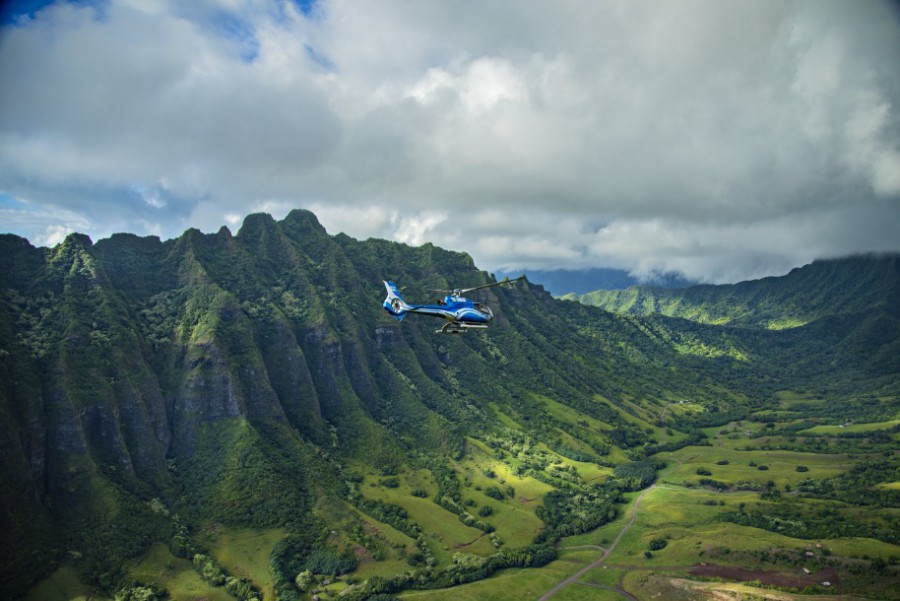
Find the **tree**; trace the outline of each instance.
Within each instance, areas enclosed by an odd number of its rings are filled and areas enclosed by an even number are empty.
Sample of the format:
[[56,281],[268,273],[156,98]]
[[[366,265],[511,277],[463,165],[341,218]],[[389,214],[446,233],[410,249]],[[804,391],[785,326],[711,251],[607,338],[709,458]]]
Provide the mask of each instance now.
[[115,595],[115,601],[156,601],[160,598],[155,590],[151,587],[132,585],[118,591]]
[[297,575],[295,579],[295,583],[297,587],[301,592],[305,592],[310,585],[314,582],[314,578],[312,572],[309,570],[305,570]]

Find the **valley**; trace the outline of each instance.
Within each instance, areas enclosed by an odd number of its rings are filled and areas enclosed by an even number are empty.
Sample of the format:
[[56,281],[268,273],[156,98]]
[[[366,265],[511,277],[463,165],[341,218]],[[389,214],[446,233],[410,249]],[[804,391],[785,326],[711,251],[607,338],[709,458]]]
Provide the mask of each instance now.
[[[55,249],[36,249],[11,235],[3,237],[0,404],[5,441],[0,499],[6,516],[4,589],[27,600],[278,599],[591,599],[800,598],[895,599],[900,566],[900,381],[897,259],[827,263],[826,276],[763,283],[776,293],[757,320],[731,291],[704,290],[700,310],[683,294],[678,315],[607,310],[553,298],[537,283],[482,292],[497,318],[488,331],[439,337],[428,320],[394,321],[381,310],[382,278],[402,282],[411,298],[427,298],[431,289],[482,283],[491,279],[460,252],[328,235],[310,212],[296,211],[280,222],[265,215],[249,216],[238,234],[189,232],[173,241],[121,235],[95,243],[75,234]],[[851,282],[857,273],[859,286],[880,282],[864,298],[828,297],[828,281]],[[744,316],[733,324],[714,323],[733,306]]]

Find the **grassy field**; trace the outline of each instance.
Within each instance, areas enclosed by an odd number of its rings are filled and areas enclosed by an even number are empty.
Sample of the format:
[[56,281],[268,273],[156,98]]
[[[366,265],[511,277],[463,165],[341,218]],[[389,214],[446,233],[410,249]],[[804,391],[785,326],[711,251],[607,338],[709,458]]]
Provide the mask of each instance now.
[[360,492],[367,498],[376,499],[403,507],[411,519],[418,523],[424,530],[429,541],[429,547],[441,566],[450,562],[453,553],[464,548],[467,552],[483,555],[489,554],[494,551],[489,541],[480,530],[467,526],[460,521],[456,515],[434,503],[431,497],[422,498],[411,495],[413,489],[405,475],[398,478],[400,485],[396,488],[390,488],[379,484],[383,477],[367,475],[360,487]]
[[624,570],[610,568],[604,565],[593,569],[585,574],[581,581],[593,584],[606,586],[615,587],[620,585],[626,571]]
[[403,599],[409,599],[419,601],[507,601],[511,599],[536,599],[559,582],[578,571],[586,564],[596,559],[597,552],[579,550],[577,551],[562,551],[560,558],[541,568],[522,570],[504,570],[487,579],[469,584],[450,588],[430,591],[413,591],[399,595]]
[[807,433],[812,434],[831,434],[836,435],[844,433],[860,433],[877,431],[890,429],[900,425],[900,420],[893,420],[882,422],[859,423],[840,425],[820,425],[798,432],[801,434]]
[[85,585],[79,580],[77,572],[70,566],[63,565],[47,578],[43,580],[30,590],[23,601],[106,601],[105,597],[99,596],[89,587]]
[[[858,460],[842,454],[823,454],[782,451],[740,450],[731,445],[703,447],[690,446],[671,453],[661,453],[657,457],[677,466],[664,477],[663,482],[676,483],[690,482],[695,484],[702,478],[708,478],[738,487],[742,484],[747,484],[762,487],[771,479],[779,489],[789,485],[793,486],[808,478],[826,478],[835,476],[852,468]],[[809,471],[798,473],[797,466],[805,466]],[[702,468],[710,474],[698,474],[697,470]]]
[[156,544],[138,560],[131,563],[127,566],[127,574],[136,581],[165,588],[168,592],[172,601],[193,601],[197,599],[206,599],[210,601],[233,601],[232,597],[222,587],[214,587],[203,581],[193,568],[190,562],[173,556],[165,545]]
[[263,593],[265,600],[272,599],[274,582],[269,567],[269,561],[273,547],[284,535],[284,531],[280,529],[259,530],[249,529],[227,529],[217,525],[214,537],[207,545],[213,556],[229,574],[250,579]]

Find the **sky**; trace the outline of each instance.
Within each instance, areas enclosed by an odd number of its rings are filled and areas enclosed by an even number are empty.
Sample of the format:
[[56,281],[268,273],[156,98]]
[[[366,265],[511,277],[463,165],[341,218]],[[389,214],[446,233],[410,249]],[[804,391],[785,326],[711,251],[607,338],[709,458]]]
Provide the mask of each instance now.
[[724,283],[781,274],[815,259],[900,250],[900,5],[876,0],[671,0],[459,0],[153,0],[61,1],[17,0],[0,7],[0,232],[16,233],[39,246],[53,246],[74,230],[98,240],[120,231],[171,239],[192,226],[211,233],[224,225],[236,233],[245,214],[264,211],[280,219],[295,207],[312,210],[329,232],[439,246],[468,253],[485,270],[619,268],[643,278],[671,271],[697,281]]

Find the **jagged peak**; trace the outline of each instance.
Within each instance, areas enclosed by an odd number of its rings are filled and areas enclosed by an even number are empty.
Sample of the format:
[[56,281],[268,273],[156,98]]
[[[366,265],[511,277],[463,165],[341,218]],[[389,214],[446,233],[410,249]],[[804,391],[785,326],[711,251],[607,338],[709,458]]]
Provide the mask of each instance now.
[[88,235],[80,233],[74,232],[67,235],[61,245],[66,247],[76,245],[85,248],[89,248],[93,247],[93,241]]
[[241,229],[248,227],[253,227],[264,226],[269,227],[277,223],[275,219],[269,213],[261,212],[247,214],[243,221]]
[[315,214],[308,210],[304,209],[292,209],[282,222],[288,225],[305,227],[323,234],[327,234],[326,229],[321,224]]
[[162,244],[161,237],[154,235],[140,236],[136,234],[125,232],[113,233],[109,238],[100,240],[96,243],[99,244],[107,242],[138,242],[156,244]]
[[28,248],[35,249],[34,245],[26,238],[10,233],[0,234],[0,245],[10,248]]
[[277,223],[273,217],[267,213],[251,213],[245,217],[241,226],[237,233],[237,238],[243,238],[259,236],[263,233],[272,231],[277,227]]

